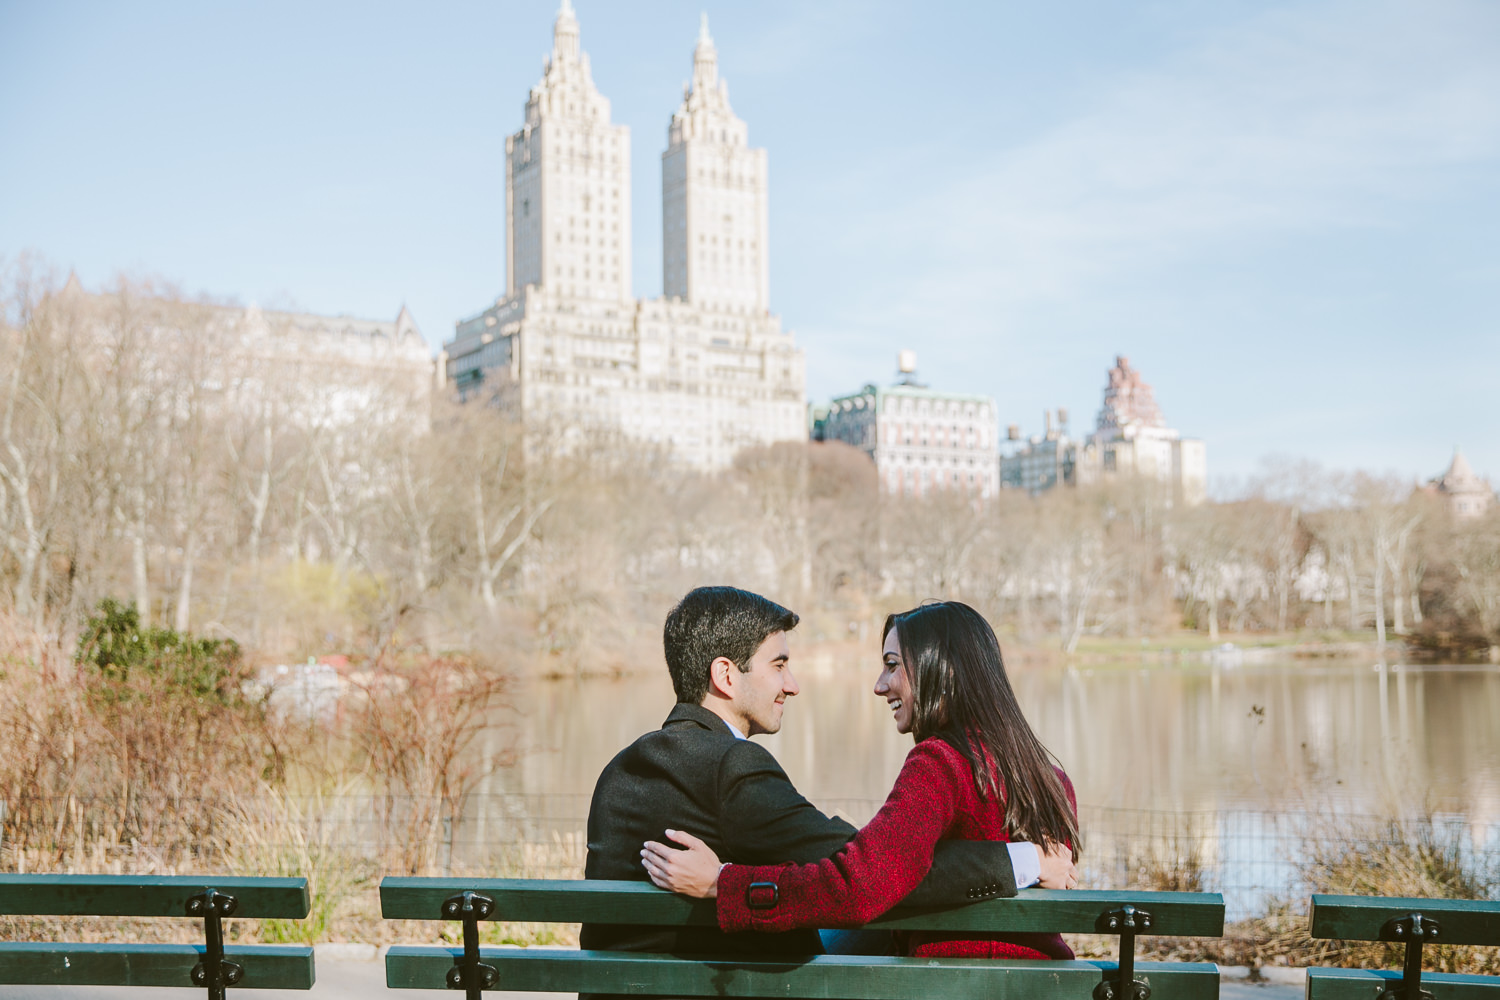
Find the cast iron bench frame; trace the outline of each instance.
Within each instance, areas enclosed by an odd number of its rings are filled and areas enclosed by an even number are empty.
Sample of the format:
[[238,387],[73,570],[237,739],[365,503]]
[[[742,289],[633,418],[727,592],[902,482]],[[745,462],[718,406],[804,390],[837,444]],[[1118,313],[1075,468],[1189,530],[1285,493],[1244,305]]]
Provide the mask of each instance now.
[[1422,948],[1425,943],[1500,946],[1500,901],[1452,900],[1413,898],[1346,896],[1316,894],[1311,897],[1310,934],[1312,938],[1405,943],[1404,968],[1398,971],[1333,968],[1308,969],[1307,1000],[1464,1000],[1500,1000],[1500,976],[1422,973]]
[[[681,997],[791,997],[908,1000],[928,994],[951,1000],[996,1000],[1007,997],[1125,1000],[1209,1000],[1218,996],[1219,970],[1215,964],[1135,962],[1135,935],[1221,937],[1224,909],[1220,894],[1026,890],[1015,898],[997,899],[945,911],[893,911],[868,925],[885,929],[990,932],[1038,931],[1118,935],[1121,961],[1023,961],[828,955],[721,959],[624,952],[480,947],[478,923],[485,920],[562,923],[600,922],[664,926],[716,926],[714,901],[685,899],[641,882],[385,877],[379,890],[385,919],[456,920],[463,922],[464,947],[393,946],[385,956],[388,988],[461,989],[473,1000],[487,990],[667,995]],[[1121,991],[1121,982],[1134,983],[1134,990]]]
[[304,919],[311,909],[307,883],[303,878],[264,878],[31,874],[0,874],[0,916],[104,916],[201,918],[204,924],[204,944],[147,944],[0,942],[0,985],[102,985],[206,988],[209,1000],[223,1000],[228,985],[266,989],[310,989],[316,979],[312,947],[281,945],[224,945],[222,920],[227,917]]

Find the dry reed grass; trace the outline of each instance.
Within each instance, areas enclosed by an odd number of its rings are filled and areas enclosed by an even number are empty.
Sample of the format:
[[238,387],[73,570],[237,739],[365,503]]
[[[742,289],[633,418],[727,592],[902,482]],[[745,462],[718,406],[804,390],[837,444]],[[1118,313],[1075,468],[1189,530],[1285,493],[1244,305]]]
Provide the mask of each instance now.
[[[1306,894],[1269,900],[1262,915],[1227,925],[1222,939],[1140,938],[1141,957],[1171,961],[1207,961],[1256,968],[1269,965],[1400,968],[1403,950],[1396,945],[1311,939],[1309,932],[1306,895],[1314,893],[1447,899],[1487,899],[1500,894],[1500,861],[1472,843],[1464,829],[1426,817],[1409,820],[1322,817],[1301,831],[1297,877]],[[1201,891],[1213,887],[1201,839],[1187,822],[1180,829],[1168,829],[1130,852],[1128,887],[1162,891]],[[1500,949],[1442,945],[1424,949],[1424,965],[1429,971],[1500,974]],[[1080,957],[1114,957],[1119,946],[1117,940],[1089,934],[1069,937]]]
[[[381,873],[439,874],[445,831],[458,822],[473,784],[508,759],[501,753],[478,753],[471,747],[506,679],[461,660],[385,650],[344,693],[336,712],[316,717],[280,711],[251,684],[233,649],[223,649],[205,672],[202,643],[158,629],[151,652],[121,667],[90,660],[91,645],[73,660],[4,617],[0,622],[0,871],[126,874],[302,875],[309,879],[314,909],[304,921],[233,921],[226,931],[233,940],[296,941],[381,939],[377,881]],[[0,938],[30,939],[190,941],[195,935],[189,921],[0,918]],[[123,617],[116,632],[138,645]],[[577,846],[561,849],[570,865]]]

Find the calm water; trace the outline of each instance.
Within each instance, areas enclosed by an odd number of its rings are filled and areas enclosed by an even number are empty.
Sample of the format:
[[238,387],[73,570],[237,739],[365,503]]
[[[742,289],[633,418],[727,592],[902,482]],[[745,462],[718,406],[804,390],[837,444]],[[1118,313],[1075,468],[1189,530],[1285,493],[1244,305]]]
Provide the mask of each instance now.
[[[1306,899],[1298,867],[1309,835],[1321,840],[1388,836],[1352,817],[1431,815],[1447,835],[1500,863],[1500,668],[1414,667],[1302,661],[1261,665],[1020,669],[1011,677],[1029,720],[1069,773],[1079,794],[1086,884],[1101,888],[1140,884],[1150,870],[1195,870],[1203,888],[1224,893],[1229,919],[1252,916],[1273,899]],[[598,773],[618,750],[665,719],[674,699],[664,671],[622,680],[538,681],[518,686],[512,703],[486,735],[488,748],[513,747],[522,751],[515,766],[498,771],[471,800],[449,851],[456,862],[493,866],[498,846],[504,868],[517,874],[576,878],[582,866],[588,800]],[[878,809],[912,743],[896,733],[884,700],[872,695],[875,658],[851,652],[797,651],[793,661],[803,691],[788,703],[781,734],[762,738],[806,796],[823,808],[862,824]]]
[[[1267,665],[1020,669],[1011,678],[1030,721],[1070,773],[1084,808],[1188,812],[1236,810],[1279,812],[1313,809],[1366,814],[1431,810],[1464,814],[1476,824],[1500,823],[1500,671],[1495,668],[1373,666],[1367,663],[1301,661]],[[514,743],[525,752],[517,766],[498,773],[484,791],[550,799],[548,813],[584,812],[597,774],[616,751],[663,721],[674,700],[664,669],[661,675],[612,680],[530,682],[518,688],[513,706],[490,740]],[[793,651],[802,693],[788,702],[782,733],[762,739],[810,800],[862,820],[888,792],[911,741],[895,732],[885,701],[873,695],[874,656]]]

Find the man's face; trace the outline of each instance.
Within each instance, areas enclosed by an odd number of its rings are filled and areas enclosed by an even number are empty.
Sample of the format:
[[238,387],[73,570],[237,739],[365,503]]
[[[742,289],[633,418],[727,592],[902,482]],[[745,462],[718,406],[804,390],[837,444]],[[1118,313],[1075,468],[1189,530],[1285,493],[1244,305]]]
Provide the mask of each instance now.
[[746,724],[743,728],[746,735],[773,734],[781,729],[783,705],[786,698],[798,693],[799,689],[788,663],[789,651],[786,633],[776,632],[766,638],[752,658],[749,671],[742,673],[736,671],[733,707]]

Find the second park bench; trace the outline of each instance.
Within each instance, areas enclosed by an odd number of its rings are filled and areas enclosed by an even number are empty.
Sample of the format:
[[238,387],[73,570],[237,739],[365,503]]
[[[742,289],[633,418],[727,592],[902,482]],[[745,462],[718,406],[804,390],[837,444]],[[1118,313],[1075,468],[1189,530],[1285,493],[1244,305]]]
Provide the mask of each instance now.
[[79,916],[185,918],[202,924],[203,944],[98,943],[35,941],[0,942],[0,986],[64,986],[201,987],[211,1000],[223,1000],[229,987],[309,990],[315,979],[313,950],[308,946],[226,944],[223,923],[227,917],[305,919],[311,904],[304,878],[22,874],[0,874],[0,915],[24,917]]

